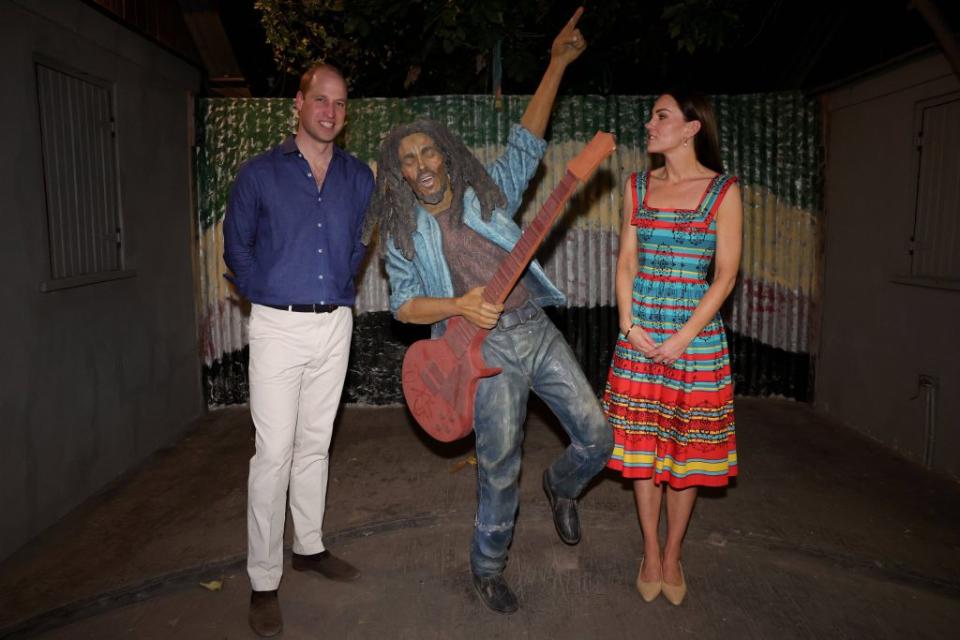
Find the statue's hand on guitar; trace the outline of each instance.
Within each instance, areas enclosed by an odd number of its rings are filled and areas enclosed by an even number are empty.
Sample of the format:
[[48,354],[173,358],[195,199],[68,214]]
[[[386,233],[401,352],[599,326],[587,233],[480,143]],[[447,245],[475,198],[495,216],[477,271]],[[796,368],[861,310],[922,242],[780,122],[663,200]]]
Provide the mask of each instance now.
[[480,286],[472,289],[457,300],[456,305],[461,312],[461,316],[479,328],[490,330],[495,327],[504,308],[503,303],[488,302],[483,299],[484,286]]

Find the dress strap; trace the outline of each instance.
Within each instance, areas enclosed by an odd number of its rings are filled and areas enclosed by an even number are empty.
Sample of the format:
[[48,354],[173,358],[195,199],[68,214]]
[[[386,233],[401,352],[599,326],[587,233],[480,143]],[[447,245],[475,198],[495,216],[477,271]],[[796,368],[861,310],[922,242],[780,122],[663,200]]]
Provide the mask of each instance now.
[[740,181],[739,178],[733,175],[721,174],[716,177],[710,191],[704,199],[702,206],[702,210],[706,212],[705,222],[710,225],[724,197],[730,186]]
[[643,205],[646,201],[646,197],[649,181],[649,170],[645,170],[637,175],[636,186],[636,191],[638,199],[638,207]]
[[633,197],[631,224],[636,225],[639,223],[639,219],[640,209],[645,200],[649,172],[645,170],[641,173],[635,172],[630,175],[631,192]]
[[638,191],[638,185],[639,181],[637,172],[632,172],[627,180],[630,187],[630,193],[632,198],[631,219],[631,224],[636,226],[639,210],[639,205],[641,201]]

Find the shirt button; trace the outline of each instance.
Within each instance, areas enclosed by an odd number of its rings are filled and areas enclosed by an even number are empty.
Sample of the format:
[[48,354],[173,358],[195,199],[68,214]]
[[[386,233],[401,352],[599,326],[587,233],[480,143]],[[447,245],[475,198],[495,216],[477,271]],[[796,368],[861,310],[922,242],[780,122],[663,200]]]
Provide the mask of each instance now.
[[318,197],[318,202],[322,202],[322,197]]
[[319,223],[317,224],[318,228],[322,227],[322,223]]
[[323,249],[318,249],[318,253],[320,254],[323,254]]
[[312,175],[309,171],[306,175],[308,177],[312,177]]
[[324,277],[321,273],[319,276],[318,274],[318,279],[323,280]]

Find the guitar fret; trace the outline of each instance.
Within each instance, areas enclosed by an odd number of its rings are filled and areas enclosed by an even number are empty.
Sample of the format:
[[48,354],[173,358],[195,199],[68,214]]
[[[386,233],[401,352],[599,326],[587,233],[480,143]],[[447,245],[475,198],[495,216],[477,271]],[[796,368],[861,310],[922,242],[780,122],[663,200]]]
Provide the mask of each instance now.
[[498,301],[500,295],[505,289],[506,281],[506,277],[502,272],[502,270],[498,270],[491,279],[484,292],[484,297],[487,301],[494,302]]

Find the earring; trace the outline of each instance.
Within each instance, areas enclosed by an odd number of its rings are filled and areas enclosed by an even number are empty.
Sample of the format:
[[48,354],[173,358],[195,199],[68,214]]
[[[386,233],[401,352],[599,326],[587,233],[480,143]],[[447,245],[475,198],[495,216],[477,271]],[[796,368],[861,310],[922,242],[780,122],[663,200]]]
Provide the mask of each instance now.
[[686,139],[683,139],[683,147],[688,147],[688,139],[684,138]]

